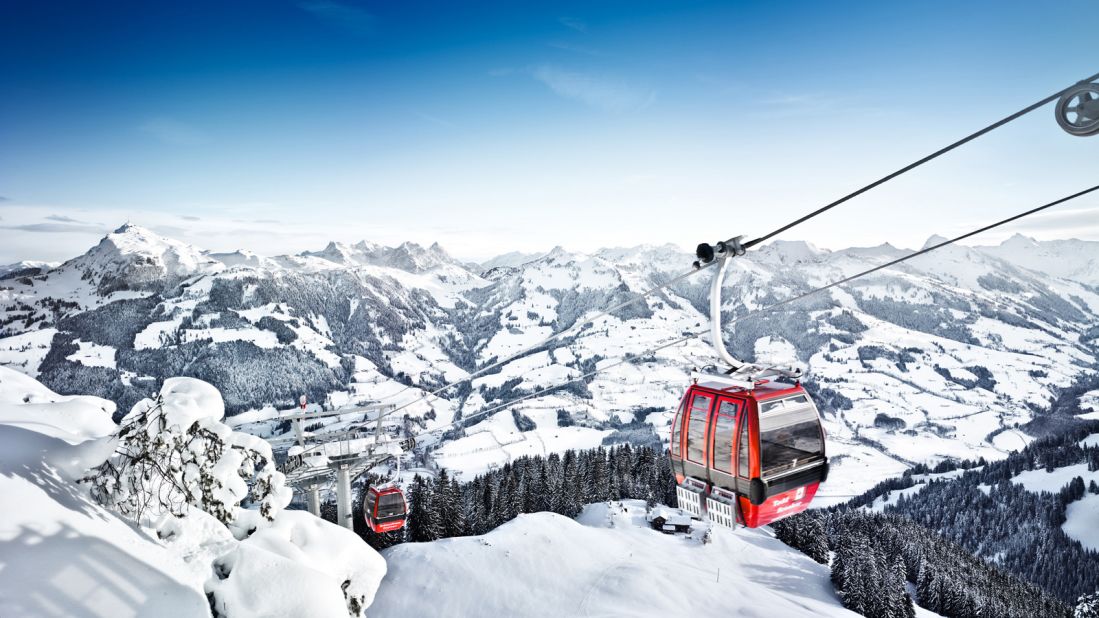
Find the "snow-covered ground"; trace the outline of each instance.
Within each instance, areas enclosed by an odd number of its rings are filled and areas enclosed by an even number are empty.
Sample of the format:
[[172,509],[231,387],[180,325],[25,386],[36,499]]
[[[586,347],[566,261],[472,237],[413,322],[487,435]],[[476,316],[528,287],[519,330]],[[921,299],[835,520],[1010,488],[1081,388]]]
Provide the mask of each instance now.
[[377,618],[409,616],[647,616],[726,615],[767,617],[784,616],[857,616],[842,607],[830,583],[828,569],[760,530],[714,530],[710,545],[681,535],[666,535],[648,528],[643,501],[626,501],[622,503],[589,505],[576,521],[551,513],[525,514],[483,536],[454,538],[428,543],[407,543],[384,551],[390,570],[370,612]]
[[1086,393],[1080,397],[1079,404],[1081,410],[1089,411],[1079,415],[1078,418],[1089,420],[1099,420],[1099,390],[1094,390]]
[[[1099,495],[1086,492],[1081,499],[1071,502],[1066,508],[1066,521],[1061,527],[1067,536],[1078,541],[1086,548],[1099,551]],[[1044,469],[1025,471],[1014,477],[1012,481],[1021,485],[1028,491],[1056,493],[1076,477],[1081,477],[1086,488],[1093,482],[1099,483],[1099,471],[1089,471],[1086,463],[1056,468],[1049,473]],[[1099,434],[1093,434],[1081,441],[1081,445],[1092,446],[1099,445]]]
[[[84,487],[74,483],[89,465],[95,465],[114,449],[108,438],[116,428],[111,421],[112,403],[94,398],[69,398],[58,396],[24,376],[0,368],[0,498],[5,506],[0,511],[0,614],[7,616],[207,616],[209,607],[201,588],[206,575],[178,554],[158,543],[151,534],[117,517],[91,500]],[[36,401],[32,404],[22,404],[24,396]]]
[[[901,497],[905,496],[910,499],[921,492],[929,482],[957,478],[969,470],[958,469],[948,472],[913,475],[914,485],[903,489],[891,491],[887,494],[876,498],[873,503],[864,508],[868,510],[880,513],[890,506],[895,506]],[[978,467],[970,470],[979,470],[982,468]],[[818,506],[815,500],[813,506]]]
[[1083,498],[1068,505],[1066,511],[1066,521],[1061,527],[1066,535],[1080,542],[1084,547],[1099,552],[1099,494],[1086,493]]
[[[59,396],[25,375],[0,367],[0,511],[0,615],[7,617],[128,616],[184,617],[209,616],[212,602],[226,618],[322,616],[340,617],[349,615],[344,590],[368,607],[385,572],[385,561],[352,532],[301,511],[278,511],[273,522],[264,521],[255,510],[239,510],[231,530],[207,513],[194,509],[180,519],[167,514],[142,526],[105,509],[90,498],[87,485],[75,482],[114,452],[116,427],[111,419],[115,404],[95,397]],[[184,377],[164,385],[165,410],[189,420],[222,418],[221,397],[208,385]]]
[[1087,463],[1082,463],[1053,469],[1050,473],[1043,468],[1025,471],[1014,477],[1012,481],[1023,486],[1028,492],[1044,492],[1056,493],[1076,477],[1081,477],[1086,487],[1093,479],[1099,484],[1099,471],[1089,471]]

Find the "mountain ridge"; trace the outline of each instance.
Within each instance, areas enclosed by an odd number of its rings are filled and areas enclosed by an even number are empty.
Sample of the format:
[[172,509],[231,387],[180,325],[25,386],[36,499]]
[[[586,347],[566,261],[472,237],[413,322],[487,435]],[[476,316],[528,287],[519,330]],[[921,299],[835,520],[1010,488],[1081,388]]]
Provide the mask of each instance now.
[[[116,401],[123,410],[171,375],[199,376],[222,389],[231,413],[270,406],[290,408],[301,394],[333,406],[394,395],[428,430],[537,389],[550,389],[605,362],[658,345],[706,326],[709,281],[696,277],[622,308],[539,352],[523,356],[436,401],[413,401],[448,381],[456,380],[684,272],[691,257],[670,244],[573,252],[560,247],[520,264],[487,271],[451,258],[439,245],[330,244],[320,251],[267,258],[244,252],[214,254],[126,225],[78,258],[32,276],[5,278],[0,293],[0,362],[38,378],[55,390],[94,393]],[[732,350],[749,360],[782,358],[806,367],[836,448],[838,481],[853,484],[846,491],[868,488],[853,471],[864,465],[882,474],[897,474],[912,462],[979,455],[996,458],[1030,440],[1014,427],[1032,422],[1064,388],[1094,369],[1099,292],[1087,282],[1053,276],[1028,268],[1030,254],[998,256],[978,247],[953,246],[766,315],[753,316],[725,329]],[[470,474],[520,455],[597,444],[626,435],[645,441],[666,439],[671,410],[691,368],[711,363],[714,355],[703,341],[694,341],[526,401],[516,409],[536,426],[522,432],[508,409],[483,418],[430,446],[441,463]],[[889,245],[828,251],[797,240],[767,244],[730,264],[723,308],[726,320],[894,259],[902,252]],[[1075,253],[1099,243],[1048,245]],[[566,411],[574,425],[562,426],[558,409]]]

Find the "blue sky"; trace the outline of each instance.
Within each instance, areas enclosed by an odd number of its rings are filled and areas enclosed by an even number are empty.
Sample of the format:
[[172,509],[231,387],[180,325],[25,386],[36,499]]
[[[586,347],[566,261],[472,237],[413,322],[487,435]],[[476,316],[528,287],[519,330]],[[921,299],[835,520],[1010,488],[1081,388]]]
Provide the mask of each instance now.
[[[317,248],[329,240],[438,241],[457,255],[474,260],[503,252],[672,242],[686,247],[738,233],[757,235],[1098,70],[1094,44],[1095,2],[737,2],[493,3],[361,2],[322,0],[243,2],[57,2],[6,0],[0,14],[0,260],[69,258],[94,243],[103,231],[130,220],[213,250],[244,248],[270,254]],[[1059,130],[1048,107],[785,236],[832,248],[858,244],[920,245],[930,234],[958,232],[1094,184],[1099,140],[1071,137]],[[1016,229],[1033,236],[1099,238],[1099,199],[1089,198]]]

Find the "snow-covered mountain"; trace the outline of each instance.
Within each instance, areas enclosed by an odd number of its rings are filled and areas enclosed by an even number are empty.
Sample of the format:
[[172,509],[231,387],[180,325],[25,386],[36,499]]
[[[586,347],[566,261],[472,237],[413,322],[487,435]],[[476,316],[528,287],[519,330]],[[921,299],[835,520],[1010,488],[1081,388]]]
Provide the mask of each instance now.
[[984,252],[1035,271],[1046,273],[1058,277],[1082,282],[1094,286],[1099,285],[1099,255],[1093,243],[1074,239],[1046,241],[1040,242],[1020,234],[1016,234],[998,246],[981,248]]
[[[688,269],[692,257],[674,246],[648,246],[575,253],[559,247],[542,256],[504,260],[489,272],[453,259],[440,247],[329,244],[323,250],[273,258],[244,253],[212,254],[127,224],[83,255],[39,274],[0,279],[0,362],[39,379],[58,392],[91,392],[117,401],[122,409],[156,390],[161,379],[176,375],[198,376],[220,387],[230,412],[293,405],[300,394],[332,404],[382,399],[402,405],[430,431],[520,394],[551,388],[582,373],[705,327],[708,272],[599,320],[543,350],[524,356],[437,399],[423,399],[424,392],[490,364]],[[1092,277],[1099,244],[1075,241],[1046,243],[1015,238],[995,248],[952,246],[769,314],[741,320],[727,328],[727,338],[740,356],[799,363],[823,410],[836,466],[826,496],[860,493],[881,477],[895,475],[913,462],[979,456],[998,459],[1032,439],[1021,429],[1048,408],[1059,390],[1095,372],[1099,293]],[[708,343],[693,340],[470,422],[463,432],[433,446],[438,463],[470,475],[518,456],[627,439],[666,439],[671,413],[692,368],[714,362]],[[736,260],[728,277],[725,307],[728,319],[906,254],[890,245],[829,252],[799,241],[778,241]],[[270,433],[275,424],[255,423],[251,430]]]
[[509,252],[495,257],[480,263],[481,270],[486,272],[498,268],[516,268],[540,257],[544,254],[537,253]]
[[11,276],[23,276],[39,274],[56,266],[58,264],[40,261],[26,260],[10,264],[0,265],[0,278]]

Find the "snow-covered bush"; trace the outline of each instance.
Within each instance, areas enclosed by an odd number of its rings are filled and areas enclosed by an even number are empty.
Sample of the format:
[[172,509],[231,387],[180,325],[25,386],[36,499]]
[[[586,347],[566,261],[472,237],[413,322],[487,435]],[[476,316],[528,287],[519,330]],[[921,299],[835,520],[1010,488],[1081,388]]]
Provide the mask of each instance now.
[[1074,618],[1099,618],[1099,592],[1083,595],[1078,600],[1074,613]]
[[269,521],[290,502],[291,492],[284,485],[284,476],[275,469],[270,446],[264,441],[251,435],[234,432],[220,421],[224,414],[224,403],[218,390],[206,383],[192,378],[170,378],[155,399],[143,399],[121,420],[116,451],[107,461],[92,470],[84,480],[91,484],[93,496],[102,503],[140,521],[147,522],[166,514],[183,517],[191,507],[206,511],[228,526],[235,520],[242,501],[250,500],[257,505],[262,516]]

